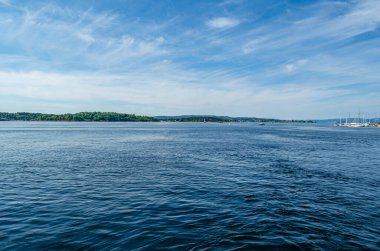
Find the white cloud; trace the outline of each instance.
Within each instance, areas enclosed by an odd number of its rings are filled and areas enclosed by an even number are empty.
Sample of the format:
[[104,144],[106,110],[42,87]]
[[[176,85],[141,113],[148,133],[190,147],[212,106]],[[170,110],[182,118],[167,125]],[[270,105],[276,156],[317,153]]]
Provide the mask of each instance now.
[[297,60],[291,63],[285,64],[284,67],[284,72],[288,73],[292,73],[300,68],[305,65],[308,61],[309,60],[303,59],[299,60]]
[[[304,7],[303,12],[308,14],[305,18],[294,17],[290,14],[285,16],[280,19],[273,22],[269,22],[265,25],[251,30],[245,39],[247,41],[242,50],[244,54],[251,51],[249,44],[253,37],[255,37],[255,51],[260,51],[264,52],[271,51],[275,51],[279,53],[288,53],[293,50],[298,52],[304,50],[319,49],[324,46],[330,45],[356,36],[364,33],[376,30],[380,25],[380,1],[376,0],[363,0],[344,3],[346,2],[329,2],[317,3],[311,6]],[[336,12],[343,9],[347,10],[339,16]]]
[[221,29],[225,29],[234,27],[238,25],[239,25],[240,21],[236,19],[232,18],[224,17],[219,17],[207,21],[206,24],[208,26],[211,28]]
[[[114,67],[118,67],[123,63],[134,61],[135,65],[139,61],[148,57],[153,58],[163,54],[167,51],[162,48],[165,44],[166,40],[162,35],[152,36],[142,36],[138,34],[129,34],[122,31],[128,30],[129,24],[125,25],[125,29],[121,29],[116,33],[111,31],[116,27],[119,27],[121,21],[115,13],[103,12],[97,13],[90,9],[84,12],[73,9],[48,4],[36,9],[24,8],[19,8],[15,11],[7,13],[4,20],[12,20],[12,23],[5,23],[0,18],[0,31],[3,35],[0,44],[10,45],[18,48],[37,62],[41,55],[44,55],[44,62],[39,62],[46,65],[40,65],[42,68],[54,66],[67,67],[67,65],[73,65],[77,64],[81,67],[89,67],[93,68],[106,67],[108,70]],[[140,28],[145,25],[139,25]]]
[[83,41],[89,45],[93,44],[96,40],[95,39],[90,33],[82,32],[78,32],[77,35],[79,39]]
[[[110,109],[110,104],[119,104],[111,106],[112,110],[120,112],[127,112],[152,115],[169,114],[187,114],[191,113],[206,114],[216,114],[238,116],[253,116],[291,118],[305,118],[333,115],[325,111],[327,107],[341,107],[353,101],[361,102],[362,108],[379,104],[372,98],[380,93],[373,93],[366,96],[367,102],[363,96],[340,100],[338,96],[350,94],[347,90],[331,89],[315,85],[307,86],[300,84],[277,86],[268,86],[252,85],[250,79],[232,80],[222,73],[206,76],[198,72],[185,72],[173,71],[169,68],[162,68],[151,71],[121,74],[79,73],[74,74],[35,72],[0,72],[0,106],[2,110],[13,111],[19,111],[18,102],[31,111],[56,112],[77,112],[84,109],[97,110],[103,110]],[[52,101],[55,106],[41,109],[41,104]],[[210,87],[206,84],[211,81],[221,83],[217,86]],[[193,84],[199,80],[199,75],[204,79],[202,83]],[[12,106],[6,107],[9,103],[9,96],[13,99]],[[323,106],[320,99],[324,99]]]
[[248,41],[243,47],[242,50],[244,54],[249,54],[255,51],[256,49],[256,45],[257,45],[261,42],[258,40],[250,40],[252,41]]

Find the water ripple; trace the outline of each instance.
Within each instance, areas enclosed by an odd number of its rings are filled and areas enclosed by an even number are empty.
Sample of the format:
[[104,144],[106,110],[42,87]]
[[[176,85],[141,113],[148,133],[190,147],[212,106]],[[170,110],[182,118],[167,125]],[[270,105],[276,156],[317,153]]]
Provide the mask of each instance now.
[[253,250],[318,250],[353,249],[380,250],[380,176],[380,131],[375,129],[351,129],[316,126],[269,125],[262,128],[253,124],[171,123],[63,123],[0,122],[0,190],[2,197],[0,208],[0,250]]

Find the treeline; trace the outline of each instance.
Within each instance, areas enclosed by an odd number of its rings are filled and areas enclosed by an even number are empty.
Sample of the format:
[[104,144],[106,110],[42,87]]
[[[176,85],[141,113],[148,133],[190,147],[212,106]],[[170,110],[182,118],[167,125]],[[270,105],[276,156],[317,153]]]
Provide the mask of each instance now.
[[[296,123],[294,124],[301,123],[315,123],[315,121],[309,120],[289,120],[271,119],[258,118],[251,122],[269,123]],[[240,120],[238,121],[245,122],[245,120],[244,120]]]
[[182,115],[178,116],[157,116],[156,118],[161,120],[162,121],[185,122],[245,122],[268,123],[314,123],[314,121],[310,120],[286,120],[266,118],[246,117],[239,117],[219,116],[215,116],[187,115]]
[[127,114],[111,112],[81,112],[72,114],[68,113],[59,115],[55,114],[30,113],[23,112],[16,113],[0,113],[0,120],[11,120],[34,121],[96,121],[115,122],[120,121],[129,122],[148,122],[159,121],[153,117],[137,115],[133,114]]
[[220,117],[210,117],[204,116],[206,117],[200,116],[195,116],[191,117],[184,117],[166,118],[160,118],[160,121],[175,122],[216,122],[220,123],[229,122],[239,122],[236,120],[231,119],[227,119]]
[[204,116],[196,115],[174,116],[162,116],[154,117],[131,114],[127,114],[112,112],[81,112],[72,114],[68,113],[64,114],[54,114],[32,113],[23,112],[11,113],[4,113],[0,112],[0,121],[11,121],[15,120],[28,121],[84,121],[125,122],[156,122],[160,121],[169,122],[216,122],[220,123],[231,122],[258,122],[281,123],[313,123],[313,121],[307,120],[283,120],[259,118],[239,117],[217,116]]

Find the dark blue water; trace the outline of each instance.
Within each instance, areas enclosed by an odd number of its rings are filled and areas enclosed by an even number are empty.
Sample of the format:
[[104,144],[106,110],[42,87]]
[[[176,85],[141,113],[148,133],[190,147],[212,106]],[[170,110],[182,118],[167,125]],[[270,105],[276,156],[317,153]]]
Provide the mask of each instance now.
[[339,249],[367,249],[380,250],[380,129],[372,128],[355,129],[312,125],[276,125],[192,123],[74,123],[0,122],[0,250],[7,250],[185,250],[306,249],[324,250]]

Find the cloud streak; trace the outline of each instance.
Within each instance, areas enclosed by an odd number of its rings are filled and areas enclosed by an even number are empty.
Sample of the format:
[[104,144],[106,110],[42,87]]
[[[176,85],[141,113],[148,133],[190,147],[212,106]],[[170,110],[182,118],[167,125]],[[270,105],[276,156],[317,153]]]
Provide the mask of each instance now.
[[232,18],[224,17],[219,17],[207,21],[206,23],[210,28],[221,29],[226,29],[234,27],[238,25],[239,25],[240,21],[236,19]]

